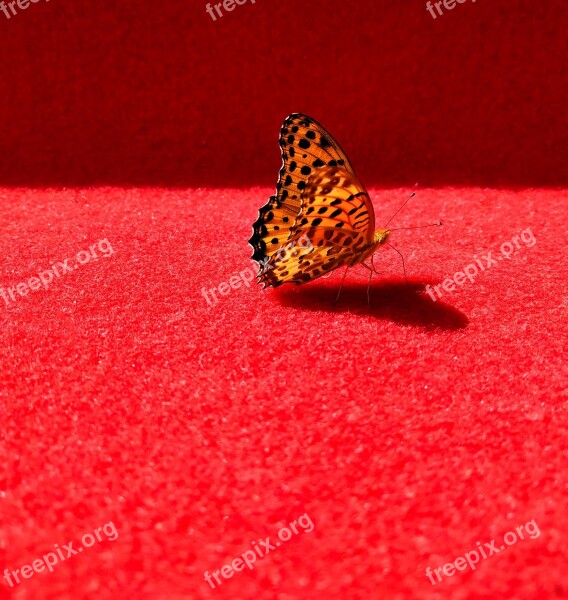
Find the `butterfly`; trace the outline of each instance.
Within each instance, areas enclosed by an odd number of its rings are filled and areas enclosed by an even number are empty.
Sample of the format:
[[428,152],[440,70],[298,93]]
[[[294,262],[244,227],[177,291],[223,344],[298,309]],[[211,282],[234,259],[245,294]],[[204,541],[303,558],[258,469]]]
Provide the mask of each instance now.
[[345,153],[330,133],[315,120],[303,114],[293,113],[285,119],[280,132],[279,144],[281,148],[283,164],[279,174],[276,192],[260,210],[249,243],[253,249],[252,260],[259,263],[258,282],[265,286],[277,287],[285,283],[303,284],[316,279],[344,265],[351,267],[360,263],[372,271],[364,261],[389,239],[390,229],[375,229],[374,209],[368,193],[358,179]]

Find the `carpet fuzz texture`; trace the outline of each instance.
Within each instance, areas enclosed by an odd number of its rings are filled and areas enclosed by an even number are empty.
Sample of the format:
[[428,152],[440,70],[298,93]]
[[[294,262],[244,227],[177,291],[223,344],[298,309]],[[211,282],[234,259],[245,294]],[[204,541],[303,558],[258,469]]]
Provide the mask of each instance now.
[[[567,192],[550,189],[435,188],[421,190],[391,225],[401,227],[443,220],[444,227],[393,232],[390,240],[404,256],[408,281],[405,285],[401,259],[392,249],[380,249],[367,305],[367,272],[360,267],[350,270],[338,306],[332,306],[343,272],[304,286],[264,290],[249,281],[251,225],[271,189],[2,188],[0,333],[2,425],[0,483],[3,529],[0,547],[0,568],[15,571],[60,548],[65,558],[48,571],[1,581],[0,598],[45,599],[205,599],[514,598],[564,598],[568,593],[567,511],[566,316],[568,305],[565,214]],[[408,194],[409,189],[370,189],[379,225],[387,221]],[[226,580],[220,570],[267,540],[272,550]],[[488,557],[449,576],[437,569],[483,547]],[[291,534],[286,541],[276,535],[285,525]],[[68,556],[67,544],[85,551]]]

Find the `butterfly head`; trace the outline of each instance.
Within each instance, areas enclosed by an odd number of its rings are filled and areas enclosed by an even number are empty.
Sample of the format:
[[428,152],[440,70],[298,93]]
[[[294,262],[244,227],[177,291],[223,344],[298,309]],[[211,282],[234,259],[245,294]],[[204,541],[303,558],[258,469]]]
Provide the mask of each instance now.
[[377,229],[374,234],[374,244],[379,245],[386,243],[387,240],[390,235],[391,231],[388,229]]

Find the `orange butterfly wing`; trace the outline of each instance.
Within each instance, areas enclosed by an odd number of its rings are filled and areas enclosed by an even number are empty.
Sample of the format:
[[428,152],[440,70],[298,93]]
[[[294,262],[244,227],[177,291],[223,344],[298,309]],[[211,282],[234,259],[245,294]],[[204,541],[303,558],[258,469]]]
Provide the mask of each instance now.
[[[364,259],[363,251],[373,244],[374,211],[368,194],[354,176],[337,167],[324,167],[315,171],[310,177],[301,197],[301,209],[291,229],[287,245],[271,256],[266,263],[260,275],[260,282],[276,287],[284,283],[302,284],[322,276],[334,269],[346,264],[353,265]],[[310,243],[311,247],[305,248],[306,244],[290,246],[303,238]]]
[[315,171],[309,180],[302,197],[302,205],[295,224],[295,235],[302,235],[306,230],[310,230],[310,238],[317,246],[328,245],[349,246],[355,250],[359,250],[373,241],[374,225],[374,210],[370,199],[366,191],[355,176],[337,167],[324,167]]
[[249,241],[254,250],[252,258],[260,263],[275,253],[286,240],[295,217],[299,214],[301,207],[301,195],[313,171],[324,166],[340,166],[348,172],[354,174],[346,155],[326,129],[311,118],[301,114],[293,114],[285,119],[281,129],[279,142],[281,149],[283,163],[279,173],[276,192],[260,210],[257,221],[253,225],[253,234]]
[[[249,242],[254,250],[252,258],[260,263],[259,282],[265,285],[279,286],[283,283],[303,283],[316,278],[344,264],[355,264],[359,251],[373,241],[374,211],[367,193],[356,177],[347,157],[339,145],[325,128],[308,116],[293,113],[284,121],[280,135],[283,164],[279,174],[276,193],[260,210],[258,219],[253,225],[253,234]],[[311,248],[304,248],[283,252],[301,238],[311,241]]]

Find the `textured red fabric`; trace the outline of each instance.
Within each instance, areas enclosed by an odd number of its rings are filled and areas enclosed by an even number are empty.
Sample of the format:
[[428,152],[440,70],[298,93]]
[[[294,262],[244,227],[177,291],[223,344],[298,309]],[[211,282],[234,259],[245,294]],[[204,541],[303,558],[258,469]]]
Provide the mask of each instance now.
[[11,184],[158,184],[226,186],[274,185],[273,138],[286,114],[301,111],[319,120],[345,145],[364,182],[382,185],[438,184],[515,185],[566,185],[566,43],[568,4],[563,0],[531,0],[467,1],[433,20],[424,1],[364,0],[297,0],[248,2],[214,22],[205,11],[205,0],[124,0],[106,3],[53,0],[34,4],[8,21],[0,14],[0,94],[2,109],[0,181]]
[[[0,598],[68,599],[287,598],[563,598],[568,590],[566,487],[567,448],[565,347],[566,295],[565,224],[566,192],[550,190],[501,191],[461,188],[421,191],[393,223],[400,227],[442,219],[445,227],[392,233],[392,242],[404,254],[410,285],[405,287],[400,259],[392,250],[379,251],[375,264],[385,274],[371,283],[372,309],[366,303],[367,272],[353,268],[337,307],[331,306],[342,274],[303,286],[266,290],[242,284],[210,307],[201,293],[248,269],[250,250],[245,243],[259,206],[272,189],[188,190],[90,188],[79,190],[2,190],[2,287],[14,286],[106,239],[113,251],[58,277],[48,288],[0,305],[2,380],[1,568],[18,569],[53,550],[113,521],[119,538],[100,543],[11,589],[4,579]],[[307,512],[315,529],[296,536],[212,591],[203,578],[251,549],[251,541],[264,539]],[[424,574],[534,519],[541,536],[524,540],[433,586]],[[492,251],[495,260],[503,244],[529,228],[535,240],[434,302],[421,286],[436,284]],[[409,190],[371,190],[379,224],[387,221]]]
[[[203,0],[86,2],[54,0],[31,3],[8,20],[0,11],[0,96],[3,108],[0,141],[0,376],[0,599],[44,600],[193,599],[270,600],[568,598],[566,366],[566,101],[565,41],[568,4],[563,0],[466,1],[433,20],[424,1],[251,0],[213,22]],[[400,257],[391,249],[381,249],[367,307],[367,272],[351,270],[339,305],[332,306],[343,272],[305,286],[263,291],[249,283],[251,225],[274,185],[279,162],[276,135],[285,115],[302,111],[322,122],[341,142],[376,204],[378,225],[386,222],[418,181],[419,194],[392,223],[400,227],[442,221],[445,227],[393,233],[391,241],[404,254],[409,284],[405,285]],[[266,539],[305,514],[315,528],[296,534],[253,565],[213,588],[205,580]],[[493,541],[532,521],[540,532],[433,584],[427,574]],[[35,560],[84,545],[82,538],[112,523],[118,533],[26,579]],[[435,285],[477,265],[490,251],[497,262],[436,299]]]

